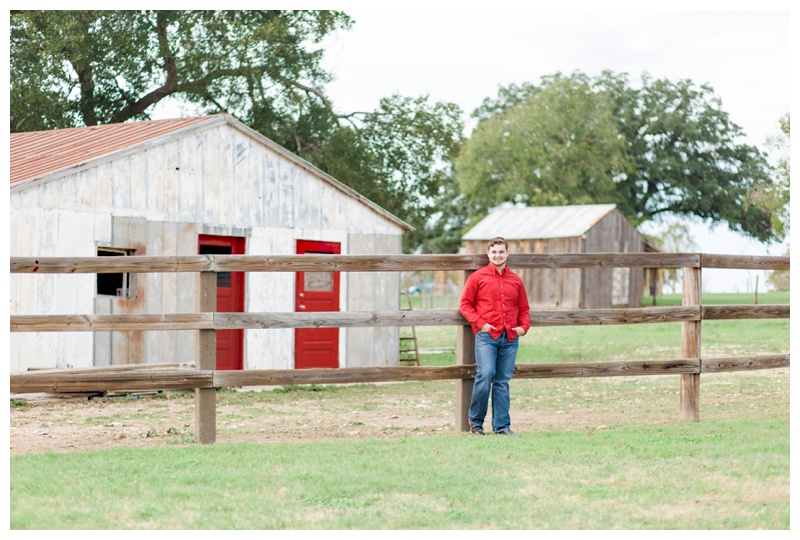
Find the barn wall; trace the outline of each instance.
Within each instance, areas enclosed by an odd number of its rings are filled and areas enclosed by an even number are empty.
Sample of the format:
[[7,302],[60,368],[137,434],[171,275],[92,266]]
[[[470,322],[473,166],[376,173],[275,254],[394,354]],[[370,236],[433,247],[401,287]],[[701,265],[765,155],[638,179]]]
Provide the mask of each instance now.
[[[399,366],[399,329],[395,327],[381,327],[379,328],[349,328],[340,330],[346,335],[347,347],[347,367],[388,366]],[[359,272],[343,274],[349,281],[347,301],[348,311],[397,311],[400,307],[400,272]],[[401,238],[395,235],[351,234],[348,239],[350,255],[372,255],[401,253]]]
[[[68,211],[61,212],[34,208],[26,213],[12,208],[9,217],[12,224],[9,236],[10,255],[92,256],[96,254],[93,239],[94,231],[105,221],[102,217],[88,213]],[[91,274],[45,274],[36,276],[27,274],[9,274],[10,313],[52,315],[66,313],[91,313],[95,287],[95,277]],[[12,333],[10,337],[10,371],[15,372],[33,368],[49,368],[86,367],[91,366],[92,345],[89,334],[82,332],[62,332],[58,333]]]
[[[587,308],[608,308],[616,305],[634,307],[640,307],[644,283],[643,270],[632,268],[605,268],[601,269],[587,269],[584,275],[585,304]],[[619,211],[615,209],[602,219],[586,233],[585,252],[643,252],[645,249],[643,237]],[[615,281],[618,287],[623,286],[624,290],[614,289]]]
[[[11,256],[95,256],[99,247],[135,249],[137,255],[196,255],[198,233],[246,237],[247,254],[294,254],[296,239],[339,241],[345,254],[352,242],[390,253],[401,253],[401,226],[229,124],[166,139],[164,143],[135,154],[104,161],[73,174],[11,192]],[[61,314],[84,313],[164,313],[197,311],[198,274],[135,274],[136,293],[133,299],[97,296],[95,275],[12,276],[11,313]],[[193,331],[72,333],[12,333],[12,371],[32,367],[58,367],[150,362],[194,362],[198,334]],[[245,368],[292,368],[293,364],[293,330],[245,330]],[[247,273],[246,311],[293,311],[293,273]],[[384,288],[395,298],[400,291],[384,277],[364,273],[343,279],[341,310],[360,298],[348,296],[348,289]],[[370,342],[379,350],[396,350],[396,341],[391,332],[372,332]],[[340,347],[340,363],[346,366],[351,348],[344,332]]]

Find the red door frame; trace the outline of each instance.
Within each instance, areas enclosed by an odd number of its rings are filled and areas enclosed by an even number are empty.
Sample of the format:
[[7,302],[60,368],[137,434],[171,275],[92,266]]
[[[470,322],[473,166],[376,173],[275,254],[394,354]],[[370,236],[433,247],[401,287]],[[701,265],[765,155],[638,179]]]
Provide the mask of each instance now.
[[[243,312],[245,303],[245,272],[217,272],[217,312]],[[221,370],[243,370],[244,334],[244,329],[217,330],[216,369]],[[246,254],[246,239],[242,237],[236,237],[209,235],[198,235],[198,254]]]
[[[338,350],[339,344],[339,328],[296,328],[295,333],[295,369],[320,368],[339,368]],[[340,301],[340,277],[339,272],[333,272],[330,281],[332,290],[306,289],[306,272],[296,272],[295,287],[295,312],[322,311],[339,311]],[[335,242],[296,240],[296,254],[317,253],[315,254],[341,254],[341,243]]]

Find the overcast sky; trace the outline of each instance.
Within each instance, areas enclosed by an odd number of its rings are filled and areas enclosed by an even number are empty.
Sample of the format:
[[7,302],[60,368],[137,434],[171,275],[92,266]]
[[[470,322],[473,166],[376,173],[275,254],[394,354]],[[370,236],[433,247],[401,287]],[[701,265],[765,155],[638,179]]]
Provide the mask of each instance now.
[[[630,75],[630,84],[636,84],[643,73],[672,80],[689,79],[698,84],[708,83],[722,100],[722,107],[747,135],[743,141],[763,148],[766,138],[778,133],[778,119],[790,110],[790,23],[788,2],[672,2],[667,10],[632,10],[628,2],[478,2],[413,2],[338,2],[336,6],[351,15],[356,22],[351,30],[338,32],[325,42],[327,68],[337,77],[326,89],[336,107],[343,112],[374,110],[380,98],[396,93],[407,96],[429,95],[433,100],[458,103],[468,116],[486,97],[495,97],[499,87],[526,82],[539,83],[543,75],[581,71],[593,77],[605,69]],[[711,230],[705,226],[692,226],[700,251],[712,253],[782,255],[787,246],[766,246],[734,235],[723,225]],[[756,271],[708,271],[704,280],[704,290],[748,291],[753,289]],[[603,11],[584,9],[586,5],[605,6]],[[764,274],[760,273],[759,290],[764,291]],[[546,10],[552,6],[570,10]]]

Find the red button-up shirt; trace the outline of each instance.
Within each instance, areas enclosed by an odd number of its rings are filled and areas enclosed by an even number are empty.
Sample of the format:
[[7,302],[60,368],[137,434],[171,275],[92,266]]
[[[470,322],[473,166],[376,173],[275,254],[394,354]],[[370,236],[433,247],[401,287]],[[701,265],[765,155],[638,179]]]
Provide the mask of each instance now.
[[475,335],[486,322],[496,328],[489,332],[493,339],[499,338],[505,330],[512,341],[516,336],[512,328],[521,327],[527,332],[530,327],[529,303],[523,282],[518,275],[506,267],[502,273],[498,273],[491,263],[469,275],[465,284],[460,303],[460,311],[471,325]]

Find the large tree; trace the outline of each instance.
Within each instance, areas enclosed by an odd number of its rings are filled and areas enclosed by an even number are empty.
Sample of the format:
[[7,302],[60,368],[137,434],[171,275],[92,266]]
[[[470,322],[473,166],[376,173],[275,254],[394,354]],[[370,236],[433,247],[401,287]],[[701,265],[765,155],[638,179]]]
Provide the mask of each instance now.
[[483,210],[507,201],[536,205],[605,202],[613,199],[616,176],[627,170],[626,149],[613,114],[613,104],[605,93],[597,92],[583,79],[555,76],[529,97],[484,118],[476,128],[457,161],[456,168],[461,190],[476,207]]
[[[763,154],[755,147],[741,143],[742,129],[731,121],[711,87],[682,80],[677,83],[644,75],[636,87],[629,84],[627,75],[606,71],[594,79],[578,71],[567,77],[559,75],[544,77],[538,86],[528,83],[501,88],[497,99],[487,99],[473,115],[480,120],[456,165],[462,187],[473,199],[476,187],[490,189],[500,181],[501,198],[505,200],[523,199],[565,202],[614,202],[633,223],[638,223],[670,215],[727,223],[730,229],[762,241],[776,240],[778,236],[772,226],[770,210],[753,202],[752,193],[760,187],[770,184],[772,171]],[[548,141],[550,156],[559,154],[572,159],[563,165],[580,172],[575,180],[560,184],[547,181],[541,172],[555,163],[518,146],[503,159],[515,159],[516,176],[506,176],[486,166],[489,159],[481,147],[487,144],[499,145],[498,139],[514,139],[518,145]],[[538,111],[523,128],[528,132],[523,138],[498,127],[498,122],[513,125],[526,111]],[[482,161],[485,172],[477,176],[462,176],[460,172],[479,169],[469,161],[477,161]],[[569,123],[560,120],[573,110],[580,110],[585,116]],[[573,152],[573,148],[589,148],[602,144],[603,152]],[[615,138],[623,144],[623,157],[610,142]],[[599,182],[603,189],[581,186],[581,182]],[[565,87],[565,81],[572,81],[566,87],[581,90],[559,93],[556,89]],[[601,132],[584,129],[583,124],[605,127]],[[609,117],[613,118],[615,134],[607,132]],[[607,106],[585,107],[587,99]],[[558,99],[552,105],[544,98],[555,94]],[[479,197],[471,207],[480,209],[483,202]],[[517,187],[508,190],[505,181]]]
[[278,118],[291,116],[308,104],[309,100],[325,102],[326,98],[319,88],[332,78],[320,65],[323,53],[317,44],[333,30],[351,27],[351,19],[345,13],[330,11],[22,11],[13,13],[11,19],[11,132],[113,123],[149,118],[153,105],[171,96],[202,106],[214,106],[221,110],[244,110],[251,107],[270,108]]
[[433,103],[427,97],[409,98],[395,95],[383,99],[375,112],[338,113],[323,89],[333,76],[322,68],[321,40],[335,30],[348,29],[353,23],[345,12],[328,11],[147,11],[12,11],[11,23],[11,132],[54,129],[150,119],[156,105],[169,97],[189,105],[198,113],[229,113],[363,194],[420,230],[405,237],[405,250],[417,249],[425,236],[421,231],[436,210],[436,202],[450,182],[450,163],[460,146],[463,128],[460,109],[453,104]]

